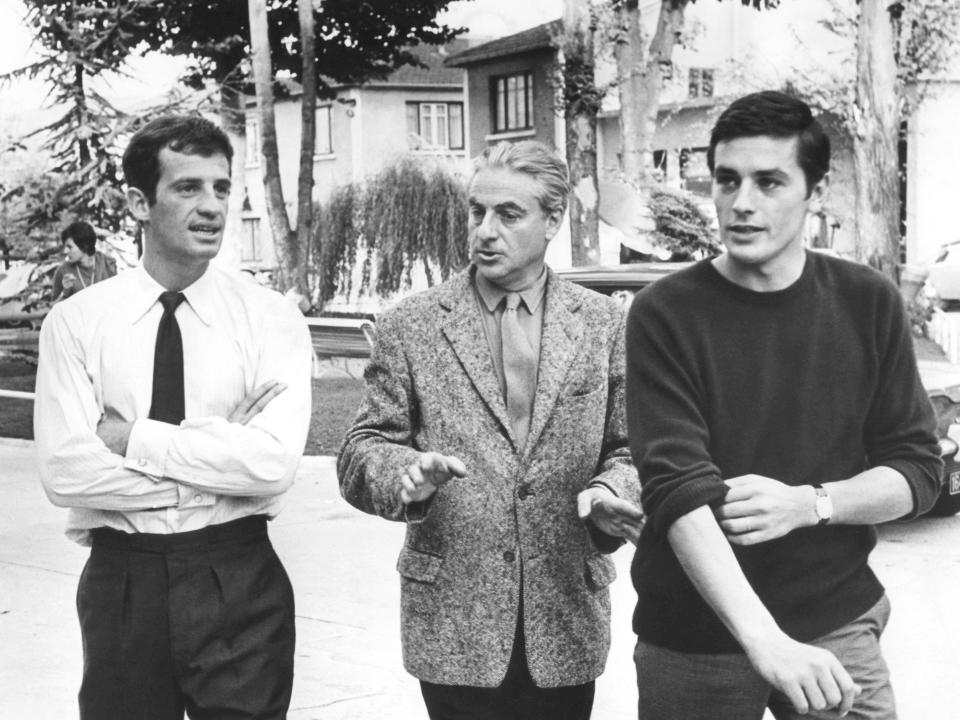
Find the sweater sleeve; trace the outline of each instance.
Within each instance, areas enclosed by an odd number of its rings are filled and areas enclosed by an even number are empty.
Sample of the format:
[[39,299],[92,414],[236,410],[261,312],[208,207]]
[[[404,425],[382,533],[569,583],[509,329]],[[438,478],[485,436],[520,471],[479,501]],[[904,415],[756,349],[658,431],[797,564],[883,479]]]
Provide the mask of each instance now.
[[915,506],[907,518],[913,518],[929,510],[937,499],[942,481],[942,463],[935,431],[936,417],[919,375],[908,318],[900,295],[891,289],[890,295],[892,307],[878,315],[878,349],[880,353],[879,378],[877,389],[865,426],[865,444],[869,466],[888,466],[902,474],[910,486]]
[[627,326],[627,414],[630,449],[641,480],[643,507],[654,534],[664,536],[674,521],[701,506],[720,502],[727,492],[720,473],[709,453],[710,433],[701,409],[702,397],[692,371],[682,362],[684,354],[675,341],[676,334],[670,332],[667,310],[660,307],[657,294],[642,292],[636,296],[630,311]]

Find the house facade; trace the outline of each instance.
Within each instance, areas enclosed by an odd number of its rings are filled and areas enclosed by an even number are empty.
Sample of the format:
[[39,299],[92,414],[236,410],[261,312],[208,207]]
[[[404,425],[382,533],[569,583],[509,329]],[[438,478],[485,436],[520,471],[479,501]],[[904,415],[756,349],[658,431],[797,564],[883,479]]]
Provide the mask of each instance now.
[[[444,47],[420,46],[412,50],[426,67],[403,66],[387,77],[358,86],[336,86],[337,98],[317,102],[314,165],[314,200],[325,201],[335,187],[368,178],[406,153],[445,159],[460,169],[466,156],[466,118],[463,71],[443,65],[445,58],[470,46],[468,40],[456,40]],[[241,183],[237,183],[238,207],[225,253],[243,269],[256,270],[276,267],[276,256],[266,208],[258,117],[254,99],[247,103],[246,137],[234,139],[238,155],[243,159]],[[276,100],[275,110],[281,181],[291,223],[295,222],[299,163],[301,105],[299,88],[293,87],[288,97]]]
[[[705,160],[710,131],[718,114],[735,97],[756,90],[792,86],[815,89],[850,68],[852,41],[823,27],[822,20],[833,17],[835,4],[827,0],[806,0],[802,3],[784,3],[774,11],[758,11],[735,2],[690,4],[686,10],[687,47],[676,46],[670,65],[665,67],[654,144],[654,162],[668,187],[689,191],[709,208],[710,174]],[[564,150],[563,115],[556,110],[555,78],[559,69],[562,25],[559,20],[467,49],[447,59],[448,65],[465,69],[469,119],[467,155],[474,156],[490,143],[530,137]],[[906,127],[906,139],[901,148],[902,192],[905,209],[907,263],[918,263],[944,241],[956,239],[949,216],[952,199],[960,196],[960,173],[955,173],[960,148],[949,128],[960,107],[960,61],[955,69],[928,86],[924,101]],[[827,113],[821,117],[834,146],[830,188],[824,211],[809,219],[807,233],[810,244],[832,248],[842,255],[854,254],[853,221],[854,176],[851,145],[837,118]],[[602,219],[604,186],[621,178],[619,102],[615,88],[607,96],[598,119],[597,147]],[[600,86],[615,80],[615,63],[608,47],[598,47],[597,79]],[[660,0],[640,0],[640,11],[647,38],[655,32]],[[552,248],[554,265],[569,264],[569,249]]]

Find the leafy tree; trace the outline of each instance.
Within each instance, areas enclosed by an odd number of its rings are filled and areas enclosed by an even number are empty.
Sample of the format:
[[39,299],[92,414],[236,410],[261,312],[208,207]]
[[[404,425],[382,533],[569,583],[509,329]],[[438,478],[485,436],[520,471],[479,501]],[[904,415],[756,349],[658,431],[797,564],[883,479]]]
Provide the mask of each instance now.
[[373,288],[379,296],[386,296],[411,285],[413,267],[421,265],[429,286],[464,267],[468,264],[467,231],[467,198],[464,183],[439,164],[431,167],[412,157],[403,157],[363,184],[355,183],[338,188],[320,212],[325,221],[317,227],[314,244],[319,246],[319,294],[321,303],[329,301],[340,291],[349,294],[356,260],[362,256],[360,293]]
[[[651,181],[653,145],[664,68],[670,67],[675,46],[683,42],[686,7],[697,0],[661,0],[655,34],[649,41],[644,35],[639,0],[612,0],[615,21],[610,38],[614,43],[620,98],[620,119],[623,172],[626,179],[641,188]],[[780,0],[740,0],[741,4],[758,10],[777,8]]]
[[[222,124],[240,134],[244,133],[244,97],[252,90],[250,24],[247,4],[228,0],[185,2],[178,0],[26,0],[31,8],[31,20],[41,42],[59,52],[49,63],[67,68],[80,61],[85,78],[92,71],[118,70],[129,54],[156,51],[189,58],[192,63],[183,79],[192,88],[204,88],[211,79],[219,87]],[[304,75],[304,38],[300,31],[306,21],[300,9],[310,6],[315,32],[308,32],[308,40],[314,40],[315,76],[311,86],[321,98],[334,98],[337,85],[358,83],[386,76],[399,65],[419,63],[408,48],[422,42],[441,45],[463,31],[436,24],[435,17],[451,0],[418,0],[401,4],[388,0],[327,0],[316,4],[290,0],[271,0],[266,31],[272,77],[284,76],[300,82],[311,79]],[[312,201],[304,188],[312,183],[312,132],[302,134],[301,158],[310,156],[309,178],[301,171],[298,206],[303,220],[293,232],[286,217],[276,217],[284,203],[271,202],[271,226],[277,234],[285,225],[289,230],[276,238],[285,262],[281,272],[282,286],[296,285],[302,289],[302,272],[290,265],[304,265],[299,248],[305,246]],[[71,130],[64,130],[63,138],[90,138],[90,92],[85,90]],[[97,165],[98,172],[119,182],[115,154]],[[82,33],[87,55],[76,45],[65,41]],[[65,86],[64,97],[77,97],[77,81]],[[274,162],[264,162],[265,173],[277,174]],[[30,67],[20,73],[36,76],[42,68]],[[262,148],[275,157],[275,144]],[[278,177],[264,180],[279,187]]]
[[856,258],[897,280],[900,259],[901,217],[897,147],[902,127],[926,96],[932,80],[945,70],[958,51],[955,38],[960,30],[960,0],[915,0],[911,2],[864,0],[855,5],[844,0],[830,0],[831,13],[820,23],[846,43],[847,51],[814,72],[795,72],[788,88],[817,108],[839,119],[841,129],[850,139],[853,153],[854,205],[851,219],[854,225]]
[[[386,76],[400,65],[420,63],[408,48],[421,42],[443,44],[463,31],[436,24],[435,17],[451,0],[421,0],[405,3],[375,0],[359,3],[352,0],[327,0],[317,6],[307,0],[276,0],[267,7],[266,0],[248,0],[247,13],[237,12],[237,3],[221,0],[204,3],[186,3],[164,0],[158,3],[159,19],[145,39],[155,49],[188,56],[196,60],[187,79],[196,86],[209,77],[221,84],[225,124],[242,133],[242,93],[249,90],[248,59],[252,60],[261,124],[261,149],[264,159],[264,181],[270,224],[280,256],[280,288],[296,287],[300,294],[307,295],[305,251],[312,223],[313,154],[315,143],[315,98],[334,99],[337,84],[354,84]],[[290,77],[303,85],[297,225],[291,228],[279,175],[271,80],[279,76]]]
[[673,260],[697,260],[718,254],[722,248],[711,225],[711,220],[697,205],[688,194],[664,188],[653,188],[650,193],[649,207],[655,223],[655,229],[651,236],[652,242],[658,247],[671,251]]
[[109,72],[122,71],[124,63],[134,50],[132,45],[140,27],[149,14],[150,0],[75,2],[67,0],[26,0],[26,22],[35,32],[40,60],[0,77],[0,85],[22,78],[42,78],[49,85],[48,106],[64,110],[53,122],[28,134],[42,139],[41,148],[50,155],[48,176],[36,184],[13,189],[6,199],[26,203],[19,212],[26,233],[47,225],[57,225],[63,216],[83,216],[102,227],[117,231],[124,220],[124,201],[121,187],[119,139],[150,117],[159,107],[132,116],[118,110],[91,85],[91,81]]
[[569,204],[572,264],[576,266],[599,264],[598,194],[597,189],[597,119],[604,91],[596,85],[595,74],[594,32],[596,20],[588,3],[578,0],[564,0],[563,33],[560,43],[563,55],[562,68],[562,107],[565,124],[566,153],[572,187]]

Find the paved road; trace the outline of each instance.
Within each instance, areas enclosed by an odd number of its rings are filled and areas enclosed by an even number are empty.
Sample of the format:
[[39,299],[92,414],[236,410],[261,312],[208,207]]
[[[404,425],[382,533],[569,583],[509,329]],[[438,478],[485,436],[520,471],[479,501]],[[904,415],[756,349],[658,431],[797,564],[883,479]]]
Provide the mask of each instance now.
[[[399,603],[395,559],[401,543],[402,526],[359,514],[339,499],[331,458],[306,457],[284,513],[271,525],[271,534],[293,580],[297,596],[298,642],[296,680],[290,720],[425,719],[416,682],[402,671],[399,644]],[[49,506],[37,482],[30,443],[0,439],[0,638],[0,718],[62,719],[76,717],[75,695],[81,666],[80,638],[73,604],[78,577],[87,552],[66,540],[62,533],[65,511]],[[895,611],[884,642],[897,690],[902,720],[947,720],[960,718],[960,522],[960,516],[885,528],[872,562],[890,593]],[[628,577],[629,553],[623,549],[614,557],[621,577],[613,585],[614,643],[606,674],[599,680],[594,719],[605,720],[635,717],[634,677],[631,657],[633,638],[629,625],[633,594]]]

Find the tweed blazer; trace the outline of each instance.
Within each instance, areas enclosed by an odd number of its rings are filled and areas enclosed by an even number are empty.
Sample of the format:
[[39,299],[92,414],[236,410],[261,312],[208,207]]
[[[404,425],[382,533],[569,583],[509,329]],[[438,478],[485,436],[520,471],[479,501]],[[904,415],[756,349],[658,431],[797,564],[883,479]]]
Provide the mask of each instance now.
[[[639,506],[639,484],[627,444],[624,401],[624,311],[616,301],[567,282],[548,271],[537,386],[528,441],[522,452],[518,450],[489,350],[469,270],[443,284],[404,300],[377,319],[378,339],[365,373],[366,395],[337,458],[341,494],[360,510],[407,523],[406,539],[396,566],[401,577],[402,639],[405,668],[415,677],[433,683],[493,687],[504,679],[513,643],[521,597],[529,670],[538,687],[584,684],[602,674],[609,648],[609,585],[615,577],[614,565],[601,551],[603,534],[579,521],[575,497],[596,478]],[[426,450],[460,457],[469,474],[444,485],[426,502],[405,507],[400,498],[400,474]]]

